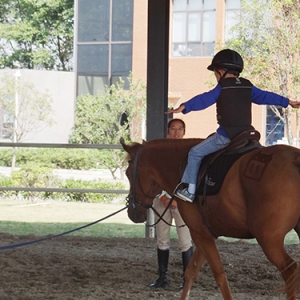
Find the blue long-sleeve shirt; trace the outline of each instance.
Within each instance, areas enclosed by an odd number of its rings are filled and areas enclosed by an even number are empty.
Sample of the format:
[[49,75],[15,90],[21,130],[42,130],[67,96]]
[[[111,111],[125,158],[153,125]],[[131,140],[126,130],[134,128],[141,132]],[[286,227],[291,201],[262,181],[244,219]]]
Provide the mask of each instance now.
[[[217,84],[215,88],[207,92],[198,95],[190,99],[189,101],[182,103],[186,108],[181,112],[184,114],[194,111],[202,110],[216,103],[220,95],[221,91],[221,85]],[[278,105],[283,107],[287,107],[289,103],[289,99],[275,93],[262,90],[252,85],[252,102],[256,104],[263,105]],[[224,136],[228,137],[228,136],[224,129],[220,126],[216,131]]]

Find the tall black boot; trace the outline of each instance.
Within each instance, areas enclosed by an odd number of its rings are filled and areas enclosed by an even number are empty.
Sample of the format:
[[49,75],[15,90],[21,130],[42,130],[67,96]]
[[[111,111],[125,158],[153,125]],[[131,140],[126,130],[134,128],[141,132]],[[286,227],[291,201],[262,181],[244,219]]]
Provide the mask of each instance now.
[[167,274],[169,255],[169,249],[165,250],[163,250],[157,249],[158,262],[159,272],[159,277],[156,281],[151,284],[150,285],[151,288],[161,288],[166,287],[169,283],[167,278]]
[[182,253],[183,270],[183,281],[181,285],[180,284],[179,289],[183,289],[184,285],[184,273],[186,269],[193,254],[193,247],[190,247],[187,251],[183,252]]

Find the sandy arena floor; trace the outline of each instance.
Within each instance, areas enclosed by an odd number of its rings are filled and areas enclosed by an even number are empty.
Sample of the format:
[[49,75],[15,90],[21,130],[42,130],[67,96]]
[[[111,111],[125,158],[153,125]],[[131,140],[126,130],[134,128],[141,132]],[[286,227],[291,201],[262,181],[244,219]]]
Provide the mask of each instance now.
[[[157,276],[156,248],[155,239],[119,239],[70,237],[64,236],[28,246],[9,250],[0,251],[0,263],[1,267],[0,280],[0,300],[7,300],[73,300],[77,299],[88,300],[100,299],[104,300],[127,299],[138,300],[161,299],[180,299],[180,293],[177,288],[181,282],[181,255],[177,246],[177,240],[172,240],[169,270],[170,285],[167,289],[151,290],[148,286]],[[286,299],[283,294],[278,293],[275,289],[281,287],[283,283],[277,270],[267,260],[258,245],[241,241],[232,243],[218,241],[218,245],[232,291],[234,299],[249,300],[269,300]],[[209,267],[205,264],[191,292],[190,299],[207,299],[218,300],[222,298],[210,271]],[[36,236],[17,237],[6,234],[0,234],[0,246],[19,243],[36,239]],[[287,245],[289,252],[294,258],[299,258],[300,249],[298,245]]]

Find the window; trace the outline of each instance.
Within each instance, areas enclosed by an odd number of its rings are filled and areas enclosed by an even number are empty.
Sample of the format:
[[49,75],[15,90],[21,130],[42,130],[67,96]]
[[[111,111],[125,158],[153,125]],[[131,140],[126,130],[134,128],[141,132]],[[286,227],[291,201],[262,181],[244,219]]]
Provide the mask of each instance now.
[[177,56],[183,57],[192,56],[213,56],[214,54],[216,23],[216,0],[173,0],[173,4],[172,51],[172,56],[176,57]]
[[[267,24],[268,20],[268,11],[267,6],[268,0],[261,0],[260,3],[264,2],[266,10],[262,12],[258,10],[256,12],[251,18],[248,13],[245,18],[245,15],[244,13],[243,19],[241,19],[242,11],[245,7],[250,6],[253,10],[253,5],[251,4],[251,0],[225,0],[225,41],[233,40],[239,37],[239,31],[235,29],[236,30],[232,30],[241,22],[245,23],[245,19],[248,20],[249,25],[247,25],[247,33],[249,38],[253,36],[253,32],[254,28],[252,28],[251,24],[263,23],[262,22]],[[245,9],[249,11],[249,8]],[[252,22],[250,21],[252,17]]]
[[241,0],[226,0],[225,22],[225,40],[229,40],[235,37],[232,33],[231,30],[231,29],[239,23],[239,20],[241,12]]
[[[267,106],[266,128],[266,132],[265,145],[268,146],[277,144],[280,139],[281,141],[284,136],[284,124],[282,120],[277,116],[275,114],[270,105]],[[278,106],[278,110],[282,116],[282,108]]]
[[9,139],[12,140],[14,129],[14,125],[13,118],[10,113],[6,110],[2,108],[0,108],[0,140],[5,140]]
[[77,96],[88,93],[93,95],[101,91],[105,91],[105,85],[110,85],[117,82],[121,76],[125,83],[132,69],[132,44],[133,22],[133,0],[78,0],[77,63]]

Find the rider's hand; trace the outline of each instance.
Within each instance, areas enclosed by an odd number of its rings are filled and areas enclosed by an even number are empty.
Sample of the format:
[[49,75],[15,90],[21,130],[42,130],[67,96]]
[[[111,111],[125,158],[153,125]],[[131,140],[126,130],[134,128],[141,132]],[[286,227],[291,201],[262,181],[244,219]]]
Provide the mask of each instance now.
[[171,204],[170,207],[170,208],[174,209],[177,208],[177,202],[173,199]]
[[164,113],[167,114],[174,113],[178,113],[182,112],[185,108],[185,107],[183,104],[181,105],[177,108],[175,109],[171,109]]
[[[170,199],[165,195],[163,195],[159,198],[160,200],[164,206],[165,207],[167,207],[169,205]],[[170,208],[177,208],[177,204],[175,200],[173,200],[170,206]]]
[[300,101],[298,102],[299,101],[295,101],[289,100],[289,105],[293,108],[300,108]]

